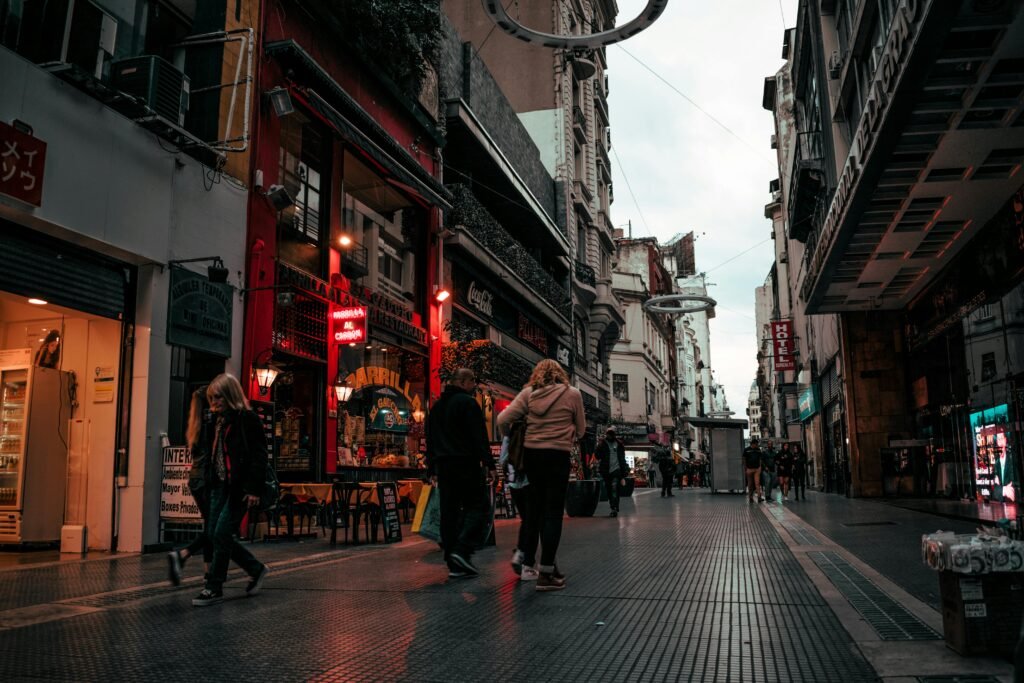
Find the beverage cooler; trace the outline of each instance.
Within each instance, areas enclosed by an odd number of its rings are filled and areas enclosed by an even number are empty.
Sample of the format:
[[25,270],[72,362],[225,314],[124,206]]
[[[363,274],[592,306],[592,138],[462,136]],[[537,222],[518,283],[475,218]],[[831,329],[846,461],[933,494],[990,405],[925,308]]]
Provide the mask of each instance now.
[[42,543],[59,541],[64,514],[68,444],[68,424],[71,417],[70,403],[68,394],[71,381],[69,373],[44,367],[0,367],[0,543]]

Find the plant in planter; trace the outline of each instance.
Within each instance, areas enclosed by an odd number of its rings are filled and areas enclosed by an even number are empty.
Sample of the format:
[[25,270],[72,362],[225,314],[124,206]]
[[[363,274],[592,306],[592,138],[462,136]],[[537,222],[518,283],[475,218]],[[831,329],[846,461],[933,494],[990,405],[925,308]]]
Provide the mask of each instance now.
[[571,517],[593,516],[599,502],[601,482],[598,480],[588,479],[568,482],[565,506],[566,513]]

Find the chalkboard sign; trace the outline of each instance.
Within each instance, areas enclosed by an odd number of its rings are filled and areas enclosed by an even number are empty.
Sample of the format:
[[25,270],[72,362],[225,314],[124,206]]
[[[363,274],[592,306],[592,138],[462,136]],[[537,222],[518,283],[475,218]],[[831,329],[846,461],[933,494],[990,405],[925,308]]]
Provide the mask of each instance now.
[[398,495],[396,482],[377,482],[378,496],[381,505],[382,525],[384,536],[384,542],[389,543],[402,541],[401,526],[398,511]]
[[249,401],[252,410],[259,416],[266,439],[267,454],[276,468],[275,436],[275,403],[255,400]]

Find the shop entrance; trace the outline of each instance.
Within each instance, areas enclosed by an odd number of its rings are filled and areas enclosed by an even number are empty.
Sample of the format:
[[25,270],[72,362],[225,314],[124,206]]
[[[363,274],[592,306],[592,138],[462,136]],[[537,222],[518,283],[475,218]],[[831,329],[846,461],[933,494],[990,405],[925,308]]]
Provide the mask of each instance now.
[[283,367],[272,387],[272,399],[275,409],[275,438],[277,471],[281,481],[321,481],[324,469],[323,463],[325,386],[325,369],[323,365],[298,361]]
[[112,519],[119,408],[122,322],[36,299],[32,304],[27,297],[0,291],[0,414],[0,491],[1,543],[59,542],[62,523],[86,526],[89,549],[109,549],[112,544]]

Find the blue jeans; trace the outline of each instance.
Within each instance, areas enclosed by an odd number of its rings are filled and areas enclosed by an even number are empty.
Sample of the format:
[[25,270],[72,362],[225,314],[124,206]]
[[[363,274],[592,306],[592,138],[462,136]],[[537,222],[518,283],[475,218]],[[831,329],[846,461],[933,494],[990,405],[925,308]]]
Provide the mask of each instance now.
[[226,579],[229,562],[232,560],[251,577],[257,576],[264,566],[243,546],[237,541],[236,534],[245,512],[245,505],[240,495],[232,495],[227,487],[217,486],[210,491],[209,514],[207,524],[207,533],[212,542],[213,554],[209,573],[206,578],[205,588],[219,593]]
[[777,483],[777,477],[775,472],[771,472],[766,469],[762,469],[761,475],[762,483],[762,489],[764,497],[769,500],[772,498],[772,492]]

